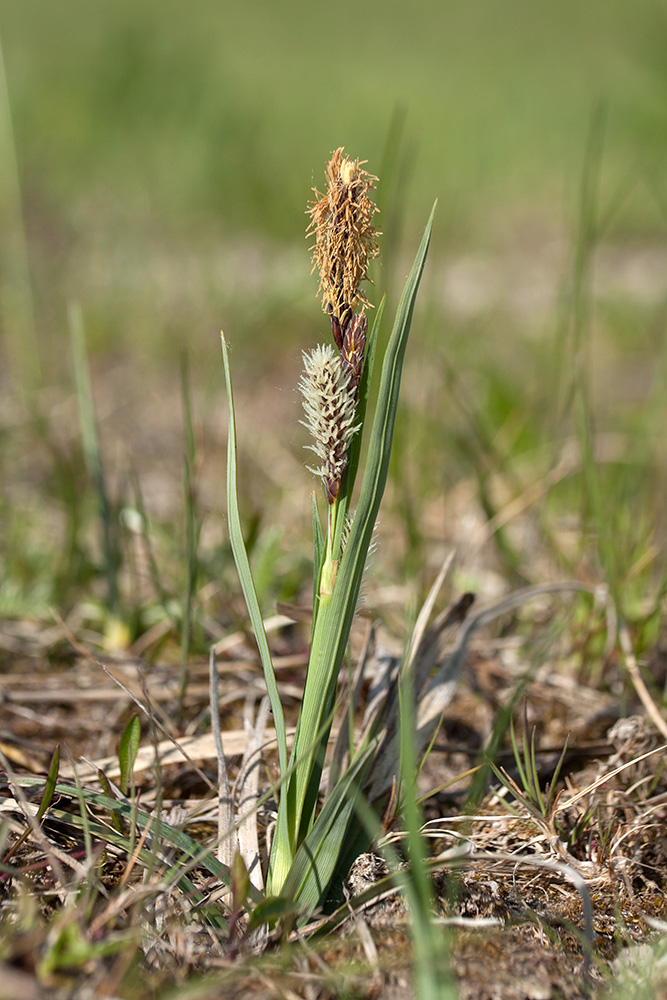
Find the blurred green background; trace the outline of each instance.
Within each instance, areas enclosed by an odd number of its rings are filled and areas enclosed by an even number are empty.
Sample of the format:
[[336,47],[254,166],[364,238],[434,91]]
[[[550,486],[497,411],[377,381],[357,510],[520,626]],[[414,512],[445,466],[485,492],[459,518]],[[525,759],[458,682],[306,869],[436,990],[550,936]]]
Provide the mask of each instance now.
[[[257,422],[252,447],[269,438],[249,501],[258,527],[270,503],[302,474],[299,531],[307,520],[307,490],[296,392],[302,349],[327,336],[305,240],[305,209],[313,184],[322,187],[325,160],[339,144],[380,177],[382,253],[374,273],[376,289],[397,297],[434,198],[440,203],[407,366],[392,482],[414,569],[426,556],[429,534],[444,538],[443,518],[427,529],[430,505],[472,476],[486,518],[552,468],[570,434],[609,446],[602,485],[568,475],[547,496],[583,516],[582,544],[600,532],[600,496],[608,497],[607,532],[622,540],[618,580],[654,570],[665,527],[656,503],[664,484],[665,318],[667,314],[667,5],[656,0],[513,0],[270,2],[0,0],[0,37],[4,67],[0,88],[0,281],[3,359],[3,474],[14,490],[2,513],[8,558],[20,583],[9,600],[45,573],[44,526],[68,520],[75,540],[55,561],[69,565],[83,515],[73,507],[82,464],[60,468],[76,437],[67,309],[81,306],[102,438],[130,450],[128,464],[145,472],[152,462],[180,477],[183,421],[178,375],[182,351],[188,352],[196,410],[220,429],[224,414],[218,331],[228,334],[237,388],[253,390],[240,425]],[[35,390],[52,439],[35,436],[33,417],[16,417],[23,389]],[[504,566],[514,572],[522,558],[498,535]],[[222,470],[212,469],[211,505],[220,505]],[[577,545],[567,548],[571,572],[583,557]],[[617,524],[626,509],[619,498],[631,498],[638,511]],[[30,505],[38,507],[34,529],[26,527]],[[151,511],[161,508],[146,485]],[[582,399],[579,424],[571,401]],[[54,593],[43,586],[40,607]],[[221,457],[217,439],[207,454]]]
[[3,235],[14,229],[13,140],[20,184],[39,339],[50,369],[62,356],[49,350],[64,322],[66,300],[77,299],[87,312],[87,327],[96,347],[129,346],[141,353],[172,342],[188,343],[222,324],[241,324],[244,332],[281,320],[289,328],[300,310],[316,316],[303,242],[304,206],[312,184],[322,185],[324,160],[336,145],[369,161],[371,172],[388,174],[387,209],[398,189],[405,218],[404,235],[411,249],[435,196],[440,199],[435,247],[441,251],[511,247],[521,221],[552,230],[570,222],[593,111],[602,101],[608,109],[604,155],[604,184],[611,191],[640,183],[645,189],[618,210],[615,222],[630,234],[664,232],[665,178],[663,167],[667,141],[667,7],[652,0],[600,0],[436,2],[246,2],[123,0],[104,3],[1,0],[0,28],[11,117],[2,122]]

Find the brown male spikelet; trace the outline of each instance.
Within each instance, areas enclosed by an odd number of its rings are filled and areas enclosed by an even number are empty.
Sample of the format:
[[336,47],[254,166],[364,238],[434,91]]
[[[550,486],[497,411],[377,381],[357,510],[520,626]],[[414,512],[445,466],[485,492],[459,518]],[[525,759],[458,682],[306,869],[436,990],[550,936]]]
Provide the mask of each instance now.
[[362,281],[368,280],[368,264],[378,253],[376,238],[377,232],[371,223],[377,208],[367,195],[378,179],[361,168],[362,161],[343,157],[343,146],[335,151],[326,167],[326,191],[323,195],[315,188],[316,199],[307,210],[311,218],[307,233],[315,233],[315,242],[312,248],[313,270],[319,269],[320,279],[319,294],[321,294],[323,310],[330,315],[334,339],[339,350],[343,351],[344,339],[355,309],[362,313],[370,304],[360,286]]

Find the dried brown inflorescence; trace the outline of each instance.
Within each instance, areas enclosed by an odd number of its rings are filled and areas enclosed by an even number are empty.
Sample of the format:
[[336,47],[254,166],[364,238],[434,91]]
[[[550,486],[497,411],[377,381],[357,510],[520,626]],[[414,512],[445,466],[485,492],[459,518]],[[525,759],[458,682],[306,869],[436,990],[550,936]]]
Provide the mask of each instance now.
[[320,276],[319,294],[321,294],[323,310],[330,316],[334,339],[339,350],[343,352],[346,333],[356,309],[361,313],[370,305],[361,287],[361,283],[368,279],[368,265],[378,252],[376,239],[377,233],[371,222],[377,208],[368,195],[377,179],[362,168],[362,161],[346,158],[341,147],[334,152],[326,168],[326,191],[323,195],[315,189],[316,199],[308,209],[311,220],[307,233],[314,233],[313,270],[318,269]]

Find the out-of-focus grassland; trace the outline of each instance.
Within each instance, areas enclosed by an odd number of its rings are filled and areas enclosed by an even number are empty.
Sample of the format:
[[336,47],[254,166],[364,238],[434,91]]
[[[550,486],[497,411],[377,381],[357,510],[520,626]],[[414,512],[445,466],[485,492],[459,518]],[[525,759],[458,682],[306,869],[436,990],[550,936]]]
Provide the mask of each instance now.
[[[520,223],[562,234],[576,211],[577,189],[592,113],[601,101],[608,107],[603,185],[623,199],[613,222],[627,234],[656,234],[664,225],[656,201],[666,197],[662,169],[667,143],[664,91],[667,76],[661,43],[667,17],[660,3],[607,0],[538,5],[522,0],[506,5],[378,2],[326,4],[292,0],[283,3],[141,2],[19,4],[2,0],[0,24],[40,337],[50,363],[49,344],[59,344],[66,301],[75,298],[89,309],[88,328],[96,349],[128,346],[162,359],[170,342],[191,343],[223,322],[241,325],[269,351],[273,335],[317,314],[302,255],[304,201],[312,183],[320,184],[323,160],[337,144],[366,159],[377,174],[388,170],[386,149],[393,123],[405,122],[398,169],[388,174],[387,210],[400,190],[406,237],[413,240],[434,197],[440,197],[437,247],[441,254],[515,247]],[[12,210],[11,135],[3,122],[3,206]],[[627,199],[626,187],[644,188]]]

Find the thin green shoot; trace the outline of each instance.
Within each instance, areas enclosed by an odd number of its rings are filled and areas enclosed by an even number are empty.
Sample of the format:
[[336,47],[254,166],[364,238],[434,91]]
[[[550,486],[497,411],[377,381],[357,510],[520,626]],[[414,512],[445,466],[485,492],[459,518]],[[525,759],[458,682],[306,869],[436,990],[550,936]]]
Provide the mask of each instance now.
[[[60,745],[57,745],[53,752],[40,802],[38,806],[35,818],[38,823],[44,818],[52,802],[57,782],[60,764]],[[7,864],[12,857],[30,836],[31,830],[29,825],[24,832],[17,838],[8,852],[2,856],[2,863]]]
[[284,775],[287,768],[287,742],[284,715],[261,611],[255,589],[251,570],[243,538],[238,501],[236,425],[232,384],[227,344],[224,333],[220,333],[228,406],[227,484],[227,513],[229,524],[229,534],[232,551],[262,664],[267,691],[270,701],[276,733],[280,771]]
[[104,573],[107,587],[106,605],[110,614],[116,617],[120,611],[120,591],[118,578],[122,561],[118,536],[118,528],[113,505],[109,496],[94,411],[87,356],[82,311],[79,306],[71,305],[69,312],[69,323],[74,375],[79,413],[83,451],[87,470],[96,491],[103,558]]
[[121,736],[118,753],[120,768],[120,788],[123,795],[127,796],[134,784],[134,768],[141,735],[141,728],[139,715],[135,713],[130,718]]
[[404,889],[410,910],[414,952],[415,992],[418,1000],[449,1000],[456,995],[450,978],[447,941],[444,930],[434,921],[435,901],[433,886],[429,876],[422,829],[424,820],[416,784],[417,762],[414,744],[416,718],[411,676],[406,671],[399,677],[401,793],[402,810],[406,826],[406,844],[410,867]]
[[185,521],[185,548],[186,580],[181,623],[181,672],[179,696],[179,718],[182,723],[184,716],[184,705],[189,679],[188,666],[194,619],[194,603],[199,573],[198,553],[201,530],[201,521],[199,516],[195,467],[196,457],[196,445],[189,383],[187,357],[183,356],[181,368],[181,384],[185,429],[184,472],[183,478]]
[[[101,822],[87,810],[88,806],[117,815],[126,829],[139,828],[144,829],[152,823],[152,816],[136,804],[93,791],[80,785],[58,782],[55,788],[56,794],[67,800],[80,801],[79,813],[66,810],[52,804],[50,810],[52,816],[79,829],[88,831],[88,837],[103,843],[108,842],[130,853],[127,834],[120,833],[107,823]],[[204,847],[182,831],[163,821],[160,826],[160,838],[168,844],[170,864],[163,876],[163,883],[181,887],[195,904],[204,905],[207,896],[195,887],[189,878],[189,873],[200,866],[225,885],[230,885],[230,870],[217,860],[211,847]],[[159,860],[159,853],[144,846],[139,850],[139,859],[149,868]],[[43,787],[46,779],[21,776],[15,779],[18,786],[33,787]],[[260,894],[251,886],[250,895],[254,902],[260,902]]]
[[520,749],[517,741],[512,721],[510,727],[510,735],[513,753],[519,778],[518,783],[502,768],[490,761],[490,766],[496,776],[517,802],[521,804],[547,833],[552,836],[558,833],[555,820],[560,792],[557,788],[558,779],[567,753],[568,740],[566,739],[545,794],[542,792],[537,763],[537,753],[535,745],[535,728],[529,742],[525,725]]
[[0,195],[3,224],[3,240],[1,254],[2,280],[0,287],[0,308],[2,312],[3,338],[7,346],[15,393],[29,394],[42,386],[42,370],[35,314],[22,192],[3,46],[0,41],[0,146],[3,152],[0,168]]

